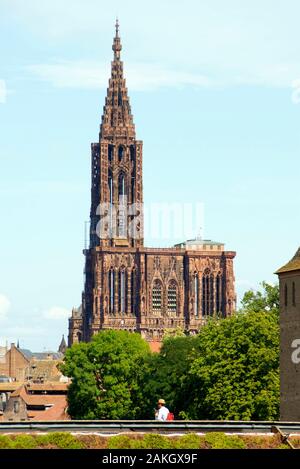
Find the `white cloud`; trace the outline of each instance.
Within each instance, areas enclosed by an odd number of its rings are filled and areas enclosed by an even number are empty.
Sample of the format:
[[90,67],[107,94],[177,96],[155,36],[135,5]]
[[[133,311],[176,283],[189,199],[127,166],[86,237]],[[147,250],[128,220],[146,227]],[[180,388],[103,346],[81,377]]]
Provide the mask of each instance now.
[[[110,68],[108,63],[99,63],[84,61],[61,61],[53,64],[37,64],[26,67],[28,70],[36,75],[39,79],[50,82],[54,87],[65,88],[79,88],[90,89],[107,88],[110,74]],[[174,70],[165,67],[159,64],[143,63],[128,63],[126,66],[125,74],[130,90],[152,90],[161,87],[181,87],[190,85],[197,87],[210,85],[210,81],[207,76],[182,70]]]
[[[152,62],[127,62],[124,67],[124,74],[129,90],[145,91],[154,90],[162,87],[179,88],[189,86],[196,87],[220,87],[244,85],[249,86],[263,86],[287,88],[299,88],[300,70],[300,64],[291,62],[283,64],[278,63],[258,64],[254,68],[251,63],[240,63],[238,67],[229,65],[224,69],[221,61],[219,66],[211,67],[198,64],[194,70],[190,70],[191,66],[187,64],[168,66]],[[109,63],[79,60],[62,60],[53,63],[35,64],[27,66],[25,69],[42,81],[48,82],[53,86],[58,88],[107,89],[110,73],[110,67]]]
[[55,320],[65,319],[69,317],[71,314],[71,312],[67,309],[62,307],[56,306],[54,306],[45,311],[44,310],[43,316],[48,319]]
[[6,102],[8,91],[7,89],[5,80],[1,79],[0,80],[0,102],[1,104],[5,104]]
[[11,304],[9,300],[4,294],[0,294],[0,320],[5,318],[11,306]]

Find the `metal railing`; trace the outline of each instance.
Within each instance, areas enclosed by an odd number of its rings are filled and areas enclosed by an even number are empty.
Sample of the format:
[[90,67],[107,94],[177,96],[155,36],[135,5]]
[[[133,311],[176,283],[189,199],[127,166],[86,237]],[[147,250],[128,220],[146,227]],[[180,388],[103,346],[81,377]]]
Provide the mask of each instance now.
[[252,433],[261,434],[274,433],[279,430],[284,434],[300,434],[300,422],[258,421],[182,421],[173,421],[161,422],[150,420],[68,420],[66,421],[4,421],[0,422],[0,433],[40,432],[66,431],[74,433],[79,432],[89,432],[105,434],[116,434],[124,432],[140,432],[147,433],[151,432],[160,433],[179,434],[192,432],[196,433],[217,432],[222,432],[235,434],[244,433]]

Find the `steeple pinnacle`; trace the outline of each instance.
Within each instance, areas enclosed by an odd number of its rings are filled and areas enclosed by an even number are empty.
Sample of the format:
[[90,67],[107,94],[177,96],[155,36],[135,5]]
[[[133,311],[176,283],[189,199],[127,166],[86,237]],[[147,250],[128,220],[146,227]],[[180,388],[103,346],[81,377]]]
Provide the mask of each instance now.
[[120,60],[120,54],[122,47],[119,35],[119,23],[118,18],[116,19],[115,30],[116,30],[114,39],[112,49],[114,52],[114,60]]
[[120,52],[122,48],[119,32],[119,23],[117,18],[115,26],[115,35],[112,48],[114,52],[114,58],[111,64],[111,78],[109,79],[109,83],[100,129],[100,138],[107,137],[126,136],[135,138],[135,129],[131,112],[126,84],[123,74],[123,63],[120,58]]

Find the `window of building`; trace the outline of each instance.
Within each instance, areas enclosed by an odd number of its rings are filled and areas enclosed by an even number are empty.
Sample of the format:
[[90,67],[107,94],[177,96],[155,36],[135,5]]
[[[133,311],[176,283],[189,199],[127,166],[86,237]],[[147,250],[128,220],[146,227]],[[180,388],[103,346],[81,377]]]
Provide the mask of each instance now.
[[121,162],[124,156],[124,148],[123,146],[119,146],[118,151],[118,158],[119,162]]
[[153,285],[152,292],[152,311],[157,313],[162,311],[162,286],[160,281],[158,280],[156,280]]
[[222,280],[221,273],[218,273],[217,277],[216,278],[216,312],[218,313],[222,313]]
[[13,405],[14,409],[14,413],[19,413],[20,407],[20,402],[18,401],[14,401]]
[[288,288],[287,284],[285,284],[284,289],[284,302],[285,306],[288,306]]
[[210,269],[206,269],[203,274],[202,281],[202,314],[207,316],[213,314],[214,294],[213,281],[213,277],[210,273]]
[[194,312],[195,316],[198,316],[198,310],[199,292],[199,287],[198,276],[196,272],[194,275]]
[[119,311],[121,314],[125,314],[126,312],[126,291],[127,293],[126,284],[126,274],[125,270],[121,270],[120,272],[119,270]]
[[119,207],[118,226],[119,224],[118,235],[121,237],[126,237],[126,202],[125,195],[126,191],[125,182],[125,175],[122,173],[120,173],[118,183],[119,203]]
[[135,201],[135,176],[134,172],[132,172],[131,179],[131,203],[134,203]]
[[134,164],[135,160],[135,149],[133,145],[131,145],[130,148],[130,158],[131,162],[133,162]]
[[214,277],[212,273],[210,277],[209,294],[209,313],[212,317],[214,313],[214,302],[215,298],[214,287]]
[[122,94],[120,89],[119,88],[118,95],[118,106],[122,106]]
[[131,275],[131,313],[132,315],[136,315],[136,275],[135,270],[132,270]]
[[168,290],[168,313],[171,314],[176,314],[177,310],[177,287],[175,282],[173,281],[169,283]]
[[108,274],[109,288],[109,310],[110,314],[113,314],[114,312],[114,273],[113,269],[111,269]]
[[111,171],[109,171],[108,176],[108,180],[109,198],[110,207],[109,212],[109,233],[111,237],[113,234],[113,206],[112,208],[113,202],[113,177]]
[[109,162],[112,162],[113,160],[113,145],[108,145],[108,158]]
[[295,282],[293,282],[292,285],[292,302],[293,306],[296,306],[296,291]]

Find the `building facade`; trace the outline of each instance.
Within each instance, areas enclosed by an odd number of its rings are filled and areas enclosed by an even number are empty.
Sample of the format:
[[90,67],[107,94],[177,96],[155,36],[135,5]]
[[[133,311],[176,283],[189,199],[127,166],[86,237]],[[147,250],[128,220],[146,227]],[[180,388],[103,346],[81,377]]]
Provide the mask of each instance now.
[[138,332],[155,347],[155,343],[160,343],[165,331],[179,328],[187,333],[196,333],[209,316],[219,315],[223,317],[233,314],[236,301],[233,264],[235,252],[225,251],[222,243],[199,239],[191,240],[169,248],[148,248],[144,246],[143,223],[143,176],[142,172],[143,152],[143,142],[137,139],[126,84],[123,74],[123,64],[120,57],[122,47],[117,23],[113,46],[114,57],[111,66],[111,74],[100,128],[99,141],[91,144],[91,199],[89,248],[85,249],[85,282],[81,308],[73,309],[69,324],[69,346],[80,341],[89,341],[94,334],[103,329],[124,329]]
[[276,272],[279,277],[280,299],[280,419],[284,421],[300,421],[300,247],[292,260]]

